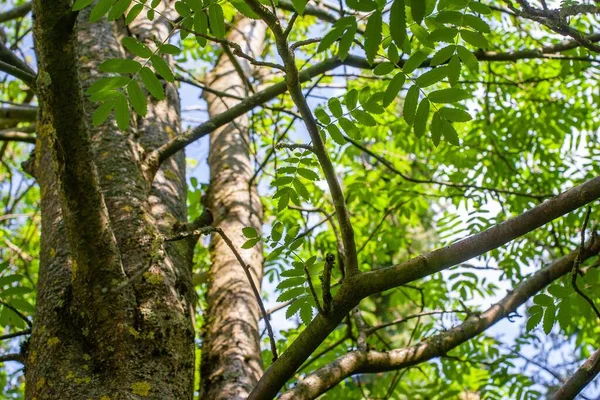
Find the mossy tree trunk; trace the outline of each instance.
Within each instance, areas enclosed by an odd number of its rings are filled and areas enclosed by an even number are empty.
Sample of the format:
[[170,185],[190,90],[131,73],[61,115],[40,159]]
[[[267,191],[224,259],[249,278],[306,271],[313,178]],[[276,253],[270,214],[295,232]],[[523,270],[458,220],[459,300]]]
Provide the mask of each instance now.
[[[168,24],[161,17],[152,22],[141,17],[127,28],[121,23],[104,21],[92,24],[87,22],[89,10],[77,14],[70,11],[71,2],[63,0],[36,0],[34,5],[35,21],[34,33],[39,64],[39,92],[40,110],[35,173],[41,188],[42,236],[36,317],[26,361],[27,399],[191,399],[193,394],[194,344],[193,314],[194,296],[188,245],[186,241],[162,244],[160,234],[170,234],[175,223],[186,219],[185,159],[181,153],[166,161],[151,183],[146,180],[142,166],[144,155],[180,131],[179,104],[176,89],[166,84],[167,99],[159,102],[150,100],[148,116],[132,124],[128,132],[120,132],[112,120],[97,128],[91,128],[90,117],[95,106],[84,99],[83,90],[96,79],[99,63],[109,57],[125,57],[119,38],[131,34],[150,43],[152,35],[167,37]],[[161,6],[167,14],[173,5],[166,0]],[[129,280],[135,273],[146,269],[139,279]]]

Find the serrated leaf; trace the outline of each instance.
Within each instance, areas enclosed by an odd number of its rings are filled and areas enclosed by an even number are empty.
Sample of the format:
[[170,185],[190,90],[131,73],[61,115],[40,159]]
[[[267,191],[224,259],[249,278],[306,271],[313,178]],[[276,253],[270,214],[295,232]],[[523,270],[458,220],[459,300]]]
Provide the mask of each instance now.
[[373,70],[374,74],[379,76],[386,75],[392,72],[396,67],[393,63],[389,62],[385,62],[378,64]]
[[451,86],[452,86],[456,85],[460,76],[461,68],[461,63],[459,57],[460,56],[454,55],[450,60],[448,63],[447,68],[448,76],[448,80]]
[[304,168],[300,167],[299,169],[298,167],[298,174],[303,177],[309,180],[314,181],[318,180],[319,178],[318,174],[315,172],[306,168]]
[[94,0],[76,0],[72,7],[72,11],[78,11],[82,9],[87,7],[92,4]]
[[445,89],[439,90],[432,92],[427,96],[429,100],[434,103],[453,103],[461,101],[471,97],[469,93],[464,90],[456,88]]
[[311,322],[313,314],[312,307],[307,303],[305,303],[301,306],[300,311],[300,315],[302,322],[306,325],[307,325]]
[[174,7],[178,14],[182,17],[187,18],[185,17],[190,17],[192,16],[192,12],[188,6],[183,2],[182,1],[179,1],[175,2]]
[[426,1],[424,0],[411,0],[411,13],[414,21],[418,24],[420,24],[425,16],[426,10]]
[[488,6],[477,1],[470,1],[469,4],[469,8],[473,11],[477,13],[487,15],[487,14],[491,14],[492,11]]
[[451,144],[454,145],[458,146],[460,144],[458,135],[454,127],[451,123],[446,120],[442,118],[442,132],[446,141]]
[[340,100],[337,98],[333,97],[328,100],[328,107],[332,114],[337,118],[341,117],[343,114],[343,112]]
[[152,71],[147,67],[143,67],[140,71],[140,76],[146,88],[150,93],[154,97],[159,100],[163,100],[165,97],[164,89],[160,81],[156,76],[153,71]]
[[429,115],[430,103],[427,99],[423,99],[420,103],[416,113],[415,119],[413,124],[414,126],[414,133],[418,138],[422,137],[426,130],[427,123]]
[[459,31],[456,28],[442,27],[434,30],[428,35],[428,40],[435,42],[441,42],[454,43],[456,37]]
[[90,95],[101,92],[110,91],[110,90],[120,88],[126,85],[130,80],[127,76],[115,76],[111,77],[102,78],[96,81],[86,90],[86,94]]
[[422,88],[430,86],[434,84],[442,81],[447,75],[447,67],[441,66],[442,67],[437,67],[423,74],[417,78],[415,82],[418,86]]
[[529,332],[532,330],[541,322],[543,314],[542,313],[538,313],[530,316],[527,322],[526,327],[527,332]]
[[476,31],[482,33],[490,33],[490,28],[488,24],[480,18],[474,15],[470,14],[464,14],[462,19],[463,25],[469,26]]
[[346,144],[346,140],[344,139],[343,135],[337,125],[332,124],[327,127],[327,131],[328,131],[331,137],[337,144],[342,145]]
[[[194,14],[193,21],[193,26],[195,31],[201,34],[206,34],[208,30],[208,24],[209,24],[207,15],[203,12],[199,12]],[[195,38],[200,47],[205,47],[207,43],[207,39],[199,35],[196,35]]]
[[129,116],[129,106],[126,98],[123,94],[119,94],[115,99],[114,104],[115,115],[115,119],[117,123],[117,125],[121,131],[125,131],[129,126],[130,119]]
[[251,227],[246,227],[242,228],[242,230],[243,235],[247,238],[254,238],[258,237],[258,234],[255,228]]
[[472,118],[470,114],[464,110],[453,108],[444,107],[439,110],[441,117],[449,121],[456,122],[466,122],[472,120]]
[[215,3],[211,3],[208,9],[208,18],[212,34],[218,38],[223,38],[225,35],[225,27],[223,9],[219,4]]
[[255,237],[248,240],[240,247],[243,249],[249,249],[253,247],[258,243],[259,243],[261,239],[259,237]]
[[295,288],[294,288],[284,292],[277,298],[277,302],[284,302],[293,299],[302,295],[306,293],[304,287],[297,287]]
[[319,43],[317,50],[317,52],[322,52],[328,49],[335,41],[339,39],[344,32],[345,31],[344,27],[334,26],[322,39]]
[[544,332],[548,335],[551,331],[555,321],[556,309],[557,308],[553,305],[546,307],[544,311],[543,324]]
[[339,118],[338,122],[340,126],[348,136],[355,139],[359,137],[359,131],[354,122],[348,119],[349,118],[341,117],[343,118]]
[[410,125],[412,125],[414,121],[415,112],[416,112],[419,100],[419,86],[414,85],[409,88],[404,102],[403,113],[403,117],[406,122]]
[[127,87],[127,91],[129,96],[129,100],[134,110],[141,116],[145,116],[147,113],[147,100],[146,96],[141,89],[137,81],[132,80]]
[[394,0],[390,10],[390,34],[397,47],[401,49],[403,48],[406,37],[406,21],[405,0]]
[[306,7],[306,5],[308,2],[308,0],[292,0],[292,3],[294,8],[299,15],[303,15]]
[[450,45],[443,48],[436,53],[432,58],[430,64],[433,67],[437,66],[444,63],[454,55],[456,49],[456,45]]
[[288,319],[298,312],[303,305],[306,304],[306,298],[304,297],[300,297],[292,303],[290,305],[287,309],[286,312],[286,318]]
[[174,76],[170,68],[161,56],[157,55],[153,55],[150,59],[154,68],[159,75],[164,79],[169,82],[174,82]]
[[132,23],[141,12],[143,10],[144,6],[141,4],[134,4],[136,5],[132,6],[127,15],[125,21],[126,25],[128,25]]
[[89,21],[91,22],[95,22],[99,20],[105,15],[107,14],[111,7],[114,1],[115,0],[99,0],[93,8],[90,14]]
[[284,228],[282,223],[278,221],[273,225],[271,232],[271,239],[277,242],[281,239],[283,232]]
[[352,117],[354,117],[359,124],[367,126],[375,126],[378,124],[377,123],[373,116],[367,112],[364,111],[359,109],[355,110],[351,112]]
[[389,84],[384,94],[383,99],[383,106],[386,107],[390,105],[395,99],[402,88],[405,82],[406,78],[403,72],[398,72],[392,79]]
[[548,306],[554,305],[554,300],[549,296],[545,294],[538,294],[533,298],[533,302],[536,304],[547,307]]
[[467,49],[463,46],[457,46],[457,52],[460,59],[463,63],[467,65],[470,69],[474,70],[478,70],[479,66],[478,60],[477,59],[474,54]]
[[348,54],[354,40],[357,30],[356,21],[353,17],[353,25],[347,28],[343,34],[340,39],[338,50],[338,55],[341,60],[345,60]]
[[460,33],[461,38],[467,42],[475,47],[483,49],[486,49],[490,46],[487,40],[481,33],[473,31],[467,30],[461,30]]
[[309,200],[310,196],[309,192],[306,187],[300,180],[297,179],[293,181],[293,185],[297,193],[303,198]]
[[421,51],[417,51],[406,61],[402,68],[405,74],[409,74],[411,73],[416,69],[421,66],[422,63],[427,59],[427,55],[423,52]]
[[159,48],[160,53],[164,54],[177,55],[181,53],[181,49],[174,45],[170,44],[164,44]]
[[144,58],[148,58],[152,56],[152,51],[148,47],[141,43],[134,37],[126,37],[122,39],[122,43],[125,48],[133,54],[139,57]]
[[126,11],[129,7],[132,2],[132,0],[118,0],[111,8],[108,14],[108,20],[114,20],[122,16]]
[[375,10],[377,8],[377,4],[375,1],[371,0],[346,0],[346,4],[351,8],[355,10],[360,11],[367,12]]
[[130,73],[137,73],[142,66],[139,62],[129,59],[116,58],[106,60],[99,65],[99,70],[103,72],[114,73],[123,73],[121,74]]
[[439,144],[441,139],[442,133],[442,129],[441,124],[442,120],[438,112],[435,112],[433,115],[431,124],[430,125],[430,131],[433,143],[436,148]]
[[288,193],[287,192],[282,195],[279,198],[277,209],[277,211],[278,213],[286,209],[289,203],[290,197]]
[[108,117],[110,113],[114,106],[114,100],[110,100],[103,103],[96,109],[92,115],[92,123],[94,127],[101,125]]
[[318,121],[325,125],[327,125],[331,122],[331,118],[329,116],[322,108],[319,108],[314,111],[314,114]]
[[365,45],[364,43],[366,57],[369,63],[372,64],[376,56],[380,46],[382,38],[382,14],[380,10],[378,10],[369,17],[365,31]]

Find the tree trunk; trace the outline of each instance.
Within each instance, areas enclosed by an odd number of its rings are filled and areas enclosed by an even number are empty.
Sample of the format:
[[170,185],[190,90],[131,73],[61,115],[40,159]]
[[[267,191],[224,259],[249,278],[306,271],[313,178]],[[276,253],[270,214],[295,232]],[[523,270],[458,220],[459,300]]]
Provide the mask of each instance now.
[[[220,236],[213,235],[210,252],[212,260],[207,297],[208,306],[203,334],[200,399],[245,399],[255,385],[262,372],[262,366],[258,325],[260,313],[257,301],[241,266]],[[252,227],[260,234],[263,214],[262,205],[255,186],[251,184],[253,170],[249,152],[250,137],[247,116],[241,116],[233,122],[211,133],[209,160],[211,179],[207,205],[212,212],[216,226],[222,229],[239,249],[246,239],[240,234],[243,227]],[[250,64],[223,53],[211,75],[210,88],[244,98],[248,96],[247,78],[250,74]],[[264,23],[241,18],[229,35],[229,39],[247,47],[244,52],[256,55],[262,52],[266,29]],[[259,288],[263,272],[262,248],[260,244],[250,249],[241,250],[243,258],[250,267],[256,283]],[[240,101],[226,97],[221,97],[205,92],[209,115],[215,117]]]
[[[193,319],[194,292],[192,287],[189,254],[186,241],[159,246],[159,234],[169,234],[173,224],[186,218],[184,158],[181,153],[165,162],[151,186],[145,180],[141,166],[143,154],[179,132],[178,96],[174,87],[167,85],[167,99],[149,104],[148,117],[125,132],[120,132],[111,120],[97,128],[88,128],[91,113],[96,106],[84,100],[82,91],[97,78],[98,64],[107,58],[125,56],[119,39],[127,33],[123,26],[113,22],[87,23],[90,8],[82,11],[76,21],[68,1],[37,0],[34,5],[35,19],[35,37],[39,63],[41,113],[36,148],[36,175],[41,188],[42,235],[36,316],[26,361],[26,399],[190,399],[193,395],[194,340]],[[153,22],[140,18],[128,28],[142,40],[149,40],[149,32],[166,38],[168,24],[159,17]],[[79,211],[87,204],[102,223],[95,225],[87,222]],[[82,123],[69,130],[69,117],[77,121],[77,106],[82,110]],[[137,280],[129,280],[136,272],[148,268]],[[80,134],[80,140],[74,141],[72,131]],[[91,189],[87,191],[82,183],[88,182]],[[99,187],[98,194],[93,191],[95,183]],[[172,5],[164,3],[165,11]]]

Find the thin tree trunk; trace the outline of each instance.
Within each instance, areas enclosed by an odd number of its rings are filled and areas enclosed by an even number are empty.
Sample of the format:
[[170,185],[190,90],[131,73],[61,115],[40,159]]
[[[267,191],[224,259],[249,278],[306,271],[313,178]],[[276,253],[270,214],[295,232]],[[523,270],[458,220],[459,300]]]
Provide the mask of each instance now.
[[[203,333],[200,399],[245,399],[257,382],[262,372],[259,328],[259,306],[241,266],[236,260],[230,249],[218,235],[212,237],[210,253],[212,260],[207,297],[208,306]],[[258,245],[248,250],[240,250],[245,240],[241,233],[243,227],[252,227],[260,234],[263,218],[262,206],[255,187],[251,183],[253,168],[249,153],[250,136],[247,116],[243,116],[211,133],[209,160],[211,179],[207,205],[213,214],[216,226],[222,229],[232,240],[250,267],[256,283],[259,288],[263,273],[262,247]],[[242,78],[250,76],[250,65],[223,53],[211,75],[210,86],[214,89],[243,97],[248,95],[247,79]],[[229,35],[229,39],[246,46],[245,53],[257,55],[262,51],[266,31],[263,23],[247,19],[239,19]],[[236,104],[239,100],[215,96],[205,91],[209,115],[214,117]]]
[[[184,221],[186,216],[184,164],[182,153],[166,162],[149,190],[140,166],[144,151],[164,142],[168,136],[179,132],[178,98],[174,88],[167,86],[168,100],[149,104],[149,114],[143,122],[126,132],[119,132],[112,120],[97,128],[81,127],[89,140],[79,144],[89,155],[91,170],[79,171],[82,175],[92,174],[100,189],[100,201],[108,215],[107,229],[114,234],[115,262],[105,266],[92,260],[82,268],[79,261],[87,250],[77,239],[95,236],[94,228],[81,221],[65,193],[81,190],[76,181],[64,180],[64,169],[72,155],[57,156],[54,141],[61,135],[60,114],[49,94],[40,95],[41,119],[39,123],[35,171],[41,188],[42,236],[36,317],[26,362],[26,399],[190,399],[193,395],[194,335],[192,319],[194,298],[187,244],[181,241],[156,250],[158,233],[168,233],[176,220]],[[119,38],[127,32],[115,22],[88,23],[89,8],[81,12],[76,24],[67,20],[76,14],[65,11],[62,19],[49,14],[71,3],[37,0],[34,8],[36,15],[36,43],[40,61],[40,76],[49,91],[61,91],[60,82],[55,79],[63,69],[79,68],[79,73],[66,77],[71,85],[81,85],[70,101],[83,99],[81,90],[96,80],[97,66],[107,57],[124,57]],[[131,25],[131,31],[143,40],[151,22],[144,21]],[[142,268],[149,268],[140,279],[133,281],[116,293],[110,292]],[[87,123],[96,105],[85,102],[84,106]],[[160,35],[166,35],[166,28],[151,27]],[[64,50],[69,57],[56,58],[56,52]],[[79,196],[86,198],[90,194],[82,191]],[[110,251],[97,244],[100,251]],[[53,38],[48,32],[58,33]]]

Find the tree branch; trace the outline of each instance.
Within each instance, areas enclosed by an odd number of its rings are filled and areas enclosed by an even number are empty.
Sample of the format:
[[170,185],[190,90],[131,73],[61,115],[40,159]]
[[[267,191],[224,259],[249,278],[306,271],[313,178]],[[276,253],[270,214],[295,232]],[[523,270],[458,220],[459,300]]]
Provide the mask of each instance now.
[[0,23],[7,22],[19,18],[23,17],[31,11],[32,7],[32,2],[29,2],[22,5],[16,7],[7,11],[0,13]]
[[[549,266],[535,273],[520,284],[508,295],[481,314],[471,316],[461,324],[447,331],[443,332],[412,346],[387,352],[369,351],[353,351],[341,357],[307,376],[292,389],[280,396],[280,400],[314,399],[328,390],[347,377],[359,373],[371,373],[398,370],[424,362],[433,358],[443,356],[451,350],[480,334],[499,321],[512,313],[529,299],[553,281],[569,273],[574,260],[579,254],[579,249],[558,260]],[[596,255],[600,250],[600,240],[596,239],[588,245],[581,258],[586,259]],[[562,399],[569,397],[558,397]]]
[[559,389],[552,398],[554,400],[565,400],[574,399],[600,372],[600,349],[597,349]]
[[511,241],[539,227],[600,197],[600,177],[597,177],[559,195],[526,212],[473,236],[398,265],[346,278],[333,301],[332,311],[326,318],[319,314],[313,320],[281,356],[264,374],[249,397],[250,400],[273,398],[297,369],[362,298],[388,289],[406,284],[486,253]]

